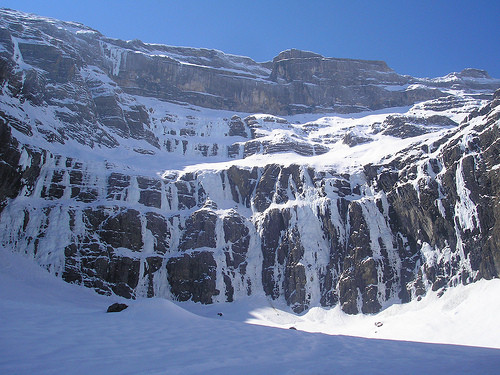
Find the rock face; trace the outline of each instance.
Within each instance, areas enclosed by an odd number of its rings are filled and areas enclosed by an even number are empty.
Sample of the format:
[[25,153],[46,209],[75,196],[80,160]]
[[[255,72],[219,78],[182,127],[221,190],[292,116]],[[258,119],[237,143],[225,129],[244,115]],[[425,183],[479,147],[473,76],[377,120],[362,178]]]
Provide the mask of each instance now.
[[[5,74],[14,67],[14,61],[18,66],[34,68],[31,73],[22,77],[24,84],[17,84],[15,91],[30,93],[30,100],[41,102],[50,96],[53,103],[61,103],[62,98],[78,92],[82,100],[75,105],[90,127],[96,114],[103,123],[125,135],[136,136],[149,136],[140,125],[148,118],[146,108],[138,103],[123,114],[121,103],[115,93],[122,90],[128,94],[194,104],[199,106],[240,112],[286,114],[306,112],[338,112],[345,113],[408,105],[421,101],[447,96],[438,89],[454,87],[473,88],[492,88],[487,72],[471,69],[437,80],[423,80],[397,74],[388,67],[385,62],[329,58],[309,52],[290,50],[281,53],[270,62],[258,63],[246,57],[226,55],[219,51],[148,44],[135,40],[127,42],[108,38],[85,26],[73,23],[57,22],[4,9],[2,13],[2,31],[0,37],[3,46],[2,55],[12,57],[3,61]],[[50,81],[66,84],[59,88],[47,86]],[[61,115],[66,122],[73,115],[67,112]],[[94,136],[107,138],[105,134],[99,133]],[[102,76],[110,77],[103,83]],[[42,76],[34,72],[43,70]]]
[[[171,47],[110,39],[84,26],[4,10],[0,12],[0,244],[26,254],[66,281],[82,284],[104,294],[115,294],[129,298],[158,296],[204,303],[230,301],[261,293],[290,306],[297,314],[313,306],[341,306],[346,313],[373,313],[393,303],[409,301],[427,292],[500,275],[500,143],[500,92],[492,93],[500,84],[483,71],[470,69],[437,79],[419,79],[396,74],[382,62],[327,58],[309,52],[288,50],[266,64],[209,50]],[[407,112],[323,117],[311,113],[333,111],[345,113],[415,104]],[[278,117],[301,112],[308,115]]]

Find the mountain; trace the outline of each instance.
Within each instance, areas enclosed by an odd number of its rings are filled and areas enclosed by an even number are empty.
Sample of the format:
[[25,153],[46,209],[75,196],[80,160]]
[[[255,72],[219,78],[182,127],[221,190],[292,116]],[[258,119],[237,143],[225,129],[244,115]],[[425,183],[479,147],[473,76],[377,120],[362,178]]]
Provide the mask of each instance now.
[[500,270],[500,207],[499,154],[500,82],[481,70],[469,69],[437,78],[416,78],[397,74],[383,62],[328,58],[310,52],[290,50],[265,63],[212,50],[163,46],[108,38],[81,24],[59,21],[5,9],[0,11],[0,202],[0,245],[26,255],[66,281],[84,285],[104,294],[116,294],[127,298],[159,296],[177,300],[207,303],[238,300],[250,295],[264,295],[300,313],[314,306],[339,306],[349,314],[377,312],[391,304],[418,299],[430,290],[443,292],[447,287],[498,277]]

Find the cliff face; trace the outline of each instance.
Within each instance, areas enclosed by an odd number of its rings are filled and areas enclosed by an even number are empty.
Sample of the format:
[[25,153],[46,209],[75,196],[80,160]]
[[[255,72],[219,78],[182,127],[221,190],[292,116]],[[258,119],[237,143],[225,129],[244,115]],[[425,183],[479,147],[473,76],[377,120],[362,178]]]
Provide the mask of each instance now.
[[[483,71],[471,69],[436,79],[419,79],[396,74],[383,62],[327,58],[308,52],[288,50],[266,64],[209,50],[172,47],[109,39],[84,26],[2,10],[0,21],[0,157],[0,244],[24,253],[65,280],[126,297],[157,296],[207,303],[233,300],[260,293],[287,303],[297,313],[313,306],[341,305],[347,313],[373,313],[392,303],[418,298],[424,292],[498,276],[500,269],[499,93],[492,95],[499,83]],[[409,108],[342,116],[338,114],[402,106]],[[337,115],[315,115],[311,113],[336,111]]]
[[[6,10],[2,12],[2,30],[0,36],[5,67],[4,74],[15,66],[31,68],[32,74],[25,76],[23,83],[43,90],[37,93],[37,99],[43,100],[53,96],[54,92],[46,93],[48,82],[63,83],[75,90],[88,91],[89,81],[99,75],[109,76],[107,82],[129,94],[152,97],[179,102],[185,102],[204,107],[250,113],[262,112],[280,115],[307,112],[335,112],[346,113],[409,105],[425,100],[437,98],[446,95],[440,89],[460,86],[466,88],[477,86],[493,88],[490,82],[469,81],[472,70],[455,76],[456,80],[424,80],[400,75],[391,70],[384,62],[329,58],[317,54],[295,50],[283,51],[272,62],[258,63],[246,57],[227,55],[219,51],[148,44],[136,40],[128,42],[107,38],[96,31],[79,24],[49,20]],[[98,113],[113,105],[112,98],[104,103],[97,103]],[[474,71],[473,76],[488,74],[480,71]],[[67,96],[67,92],[58,92],[59,96]],[[34,72],[45,72],[42,77]]]

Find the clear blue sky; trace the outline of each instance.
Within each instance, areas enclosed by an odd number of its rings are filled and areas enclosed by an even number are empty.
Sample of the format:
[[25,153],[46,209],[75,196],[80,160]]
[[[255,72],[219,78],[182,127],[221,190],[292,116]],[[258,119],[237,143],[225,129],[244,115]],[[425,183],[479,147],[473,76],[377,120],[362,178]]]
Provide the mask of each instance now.
[[127,40],[138,39],[148,42],[172,45],[213,48],[229,53],[248,56],[257,61],[269,61],[281,51],[290,48],[309,50],[331,57],[339,57],[382,60],[399,73],[422,77],[434,77],[471,67],[486,69],[494,78],[500,78],[500,0],[392,0],[341,0],[277,1],[199,0],[170,1],[162,0],[1,0],[0,6],[85,24],[98,30],[108,36]]

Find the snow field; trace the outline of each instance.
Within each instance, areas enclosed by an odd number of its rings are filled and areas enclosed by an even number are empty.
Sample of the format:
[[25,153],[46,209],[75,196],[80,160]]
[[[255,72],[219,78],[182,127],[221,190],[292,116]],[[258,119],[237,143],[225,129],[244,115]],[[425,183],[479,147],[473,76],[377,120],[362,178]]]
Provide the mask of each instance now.
[[[129,301],[114,297],[101,296],[86,288],[65,283],[40,268],[30,259],[2,248],[0,254],[0,371],[4,374],[87,374],[91,373],[122,374],[319,374],[385,374],[389,373],[462,374],[496,374],[500,365],[500,341],[496,335],[500,327],[498,319],[500,280],[483,281],[464,287],[447,290],[441,298],[431,292],[419,302],[393,306],[376,315],[349,316],[336,309],[314,308],[302,316],[294,315],[283,307],[273,309],[263,296],[252,297],[238,303],[203,305],[191,303],[175,303],[160,298]],[[498,349],[386,340],[388,338],[402,340],[417,340],[493,347]],[[131,307],[119,313],[105,313],[108,306],[115,301],[127,303]],[[374,322],[383,322],[382,327],[375,327]]]

